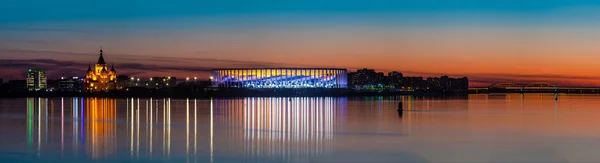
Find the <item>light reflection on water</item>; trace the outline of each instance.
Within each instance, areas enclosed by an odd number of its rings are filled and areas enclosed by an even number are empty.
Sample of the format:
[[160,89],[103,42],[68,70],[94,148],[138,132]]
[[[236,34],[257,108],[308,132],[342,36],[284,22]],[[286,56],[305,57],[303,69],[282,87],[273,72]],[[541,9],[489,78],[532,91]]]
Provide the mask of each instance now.
[[[410,162],[469,161],[599,161],[600,157],[596,155],[600,132],[593,127],[599,124],[600,112],[600,95],[560,95],[558,101],[553,94],[510,94],[506,95],[472,95],[460,98],[442,99],[405,96],[391,97],[337,98],[330,97],[276,98],[191,99],[152,98],[148,99],[132,98],[122,99],[100,98],[46,98],[0,99],[0,159],[17,162],[37,162],[41,161],[70,162],[92,161],[99,162],[123,161],[132,162],[164,161],[173,162],[391,162],[406,161]],[[395,111],[400,100],[406,112]]]
[[[266,159],[273,161],[296,161],[330,152],[333,138],[335,113],[345,108],[346,98],[259,98],[198,100],[194,99],[144,99],[134,98],[122,99],[98,98],[60,98],[56,99],[38,98],[26,98],[27,149],[26,154],[40,158],[70,158],[99,160],[112,159],[123,159],[125,155],[132,160],[156,159],[165,160],[189,160],[197,162],[215,162],[215,153],[220,157],[232,155],[240,160],[260,161]],[[19,110],[10,107],[11,112],[18,114]],[[60,153],[54,150],[58,147]],[[172,105],[178,108],[173,110]],[[60,132],[59,136],[54,132]]]

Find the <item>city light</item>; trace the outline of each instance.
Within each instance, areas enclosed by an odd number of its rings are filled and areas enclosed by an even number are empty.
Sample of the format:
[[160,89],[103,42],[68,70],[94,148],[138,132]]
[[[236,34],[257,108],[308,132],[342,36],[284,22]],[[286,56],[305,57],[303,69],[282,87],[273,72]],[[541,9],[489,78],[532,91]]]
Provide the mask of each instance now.
[[194,80],[197,80],[197,77],[194,77]]
[[189,77],[186,77],[186,81],[190,80],[189,79]]
[[211,82],[214,86],[235,87],[260,88],[347,88],[347,69],[321,68],[267,68],[265,69],[223,69],[213,70],[211,77]]

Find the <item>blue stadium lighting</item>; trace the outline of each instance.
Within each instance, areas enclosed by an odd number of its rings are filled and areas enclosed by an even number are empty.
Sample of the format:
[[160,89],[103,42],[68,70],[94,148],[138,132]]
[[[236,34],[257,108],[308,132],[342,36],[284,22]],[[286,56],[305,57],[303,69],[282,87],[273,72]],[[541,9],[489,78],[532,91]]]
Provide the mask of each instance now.
[[347,88],[347,69],[317,68],[249,68],[247,69],[214,69],[211,75],[213,77],[212,84],[218,87],[233,87],[256,88]]

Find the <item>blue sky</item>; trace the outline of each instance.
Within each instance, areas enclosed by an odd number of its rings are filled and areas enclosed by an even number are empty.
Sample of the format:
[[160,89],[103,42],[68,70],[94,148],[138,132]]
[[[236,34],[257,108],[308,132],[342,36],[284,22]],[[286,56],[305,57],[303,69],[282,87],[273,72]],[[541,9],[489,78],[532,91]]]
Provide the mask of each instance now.
[[214,0],[210,1],[204,0],[172,0],[168,1],[160,0],[92,0],[88,1],[72,0],[59,0],[55,1],[39,0],[20,0],[18,1],[5,1],[0,9],[0,22],[55,21],[89,20],[93,19],[98,20],[127,19],[163,17],[221,16],[263,14],[309,14],[313,15],[340,14],[390,13],[394,14],[453,13],[459,12],[472,13],[489,13],[517,15],[551,12],[561,9],[598,6],[600,1],[572,0],[420,0],[416,1],[412,0],[328,0],[324,1],[318,0]]

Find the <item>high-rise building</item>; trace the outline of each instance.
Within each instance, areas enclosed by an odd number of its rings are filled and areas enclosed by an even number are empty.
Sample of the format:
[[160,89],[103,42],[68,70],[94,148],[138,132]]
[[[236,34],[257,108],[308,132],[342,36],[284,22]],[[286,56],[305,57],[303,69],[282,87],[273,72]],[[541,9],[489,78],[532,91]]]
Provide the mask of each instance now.
[[86,74],[84,81],[84,90],[90,92],[107,91],[116,89],[116,72],[114,68],[114,63],[109,71],[105,61],[103,57],[103,51],[104,50],[100,49],[100,55],[98,60],[93,70],[89,64],[87,69]]
[[351,77],[350,81],[351,85],[356,86],[376,85],[380,85],[384,83],[385,78],[383,73],[379,72],[377,72],[373,69],[368,69],[364,68],[366,69],[360,69],[350,75]]
[[388,85],[393,87],[394,88],[401,88],[403,84],[403,79],[404,77],[402,73],[397,71],[392,71],[394,72],[389,72],[387,78],[387,83]]
[[27,85],[28,91],[38,91],[46,89],[46,84],[47,80],[46,78],[45,71],[43,70],[37,70],[29,69],[28,72]]
[[408,90],[421,90],[426,89],[426,85],[427,85],[426,81],[423,80],[423,77],[404,77],[403,80],[403,89]]
[[464,77],[460,78],[456,78],[450,79],[450,83],[449,85],[450,89],[455,90],[463,91],[467,91],[469,86],[469,82],[467,77]]
[[[400,72],[394,71],[388,73],[388,76],[384,76],[382,72],[377,72],[373,69],[360,69],[355,72],[348,73],[350,83],[351,83],[353,89],[358,90],[389,90],[393,91],[396,90],[419,91],[429,91],[445,93],[458,92],[464,92],[468,91],[468,78],[465,77],[461,78],[451,78],[445,75],[440,77],[428,77],[425,81],[423,77],[406,77]],[[382,87],[383,83],[386,86]]]

